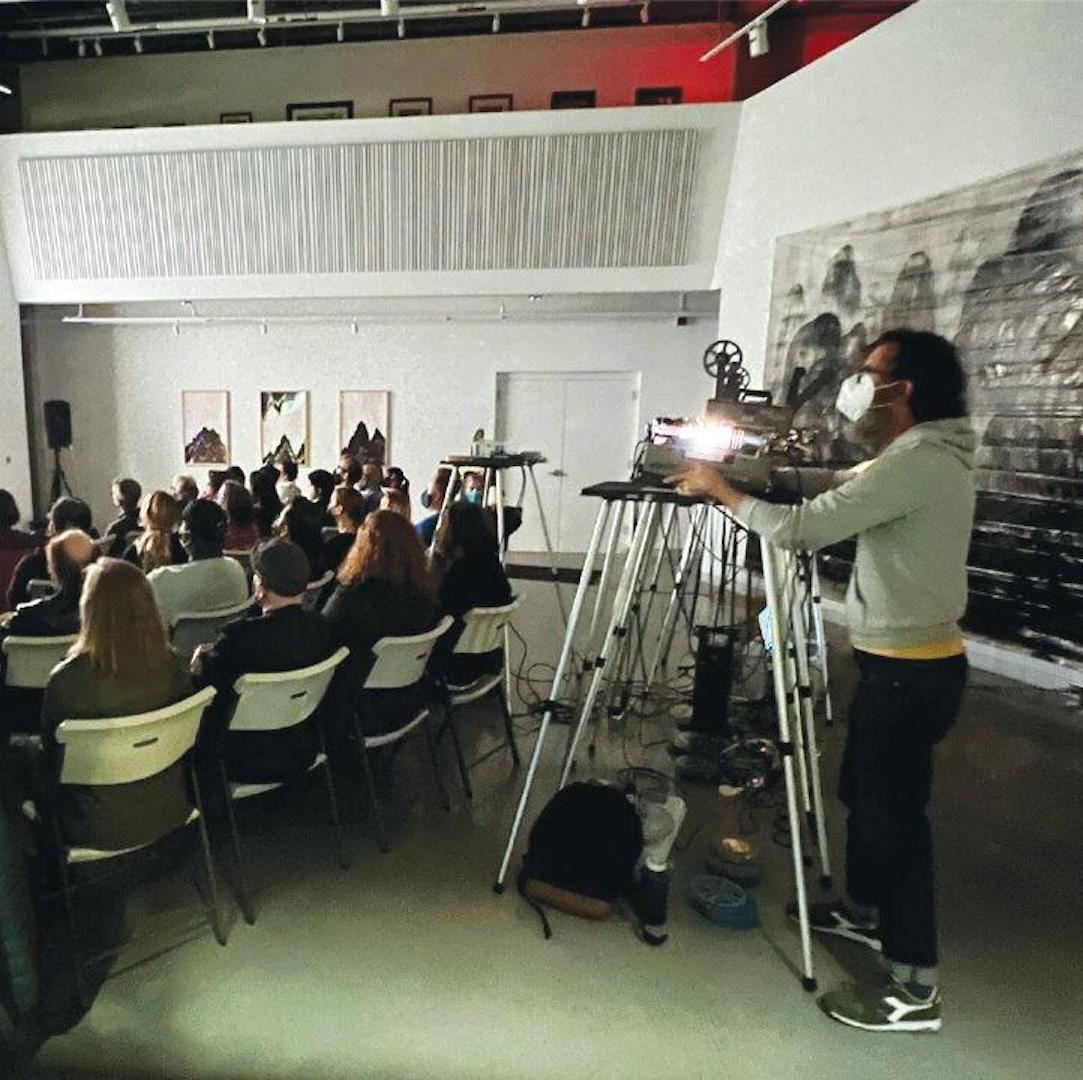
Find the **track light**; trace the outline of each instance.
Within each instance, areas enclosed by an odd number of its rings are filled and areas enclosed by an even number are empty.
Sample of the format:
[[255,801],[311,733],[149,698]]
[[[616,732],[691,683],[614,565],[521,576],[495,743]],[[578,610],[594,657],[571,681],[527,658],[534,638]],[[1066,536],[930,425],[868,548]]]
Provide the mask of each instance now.
[[86,42],[82,39],[77,40],[77,55],[81,58],[85,57],[86,53]]
[[138,54],[142,54],[144,46],[141,37],[137,36],[133,39],[134,50]]
[[206,38],[208,49],[213,51],[215,48],[215,39],[213,30],[207,30]]
[[342,22],[338,22],[336,30],[336,38],[339,43],[344,42],[344,25]]
[[381,16],[385,18],[390,18],[396,16],[399,11],[399,4],[398,0],[381,0],[380,5]]
[[96,57],[100,57],[103,55],[103,51],[101,41],[99,38],[95,38],[93,46]]
[[43,59],[48,57],[48,38],[41,38],[41,49]]
[[769,52],[770,45],[766,20],[753,23],[749,29],[748,36],[749,55],[753,58],[758,58]]
[[591,9],[585,6],[581,18],[581,27],[585,29],[590,26],[591,18]]
[[267,43],[267,39],[265,31],[262,27],[258,30],[256,37],[258,42],[261,47],[265,47]]
[[645,0],[640,9],[640,20],[643,25],[647,25],[649,22],[649,0]]
[[399,39],[405,38],[406,30],[405,20],[399,17],[397,31]]
[[493,15],[492,24],[492,33],[499,33],[501,26],[501,17],[499,12]]

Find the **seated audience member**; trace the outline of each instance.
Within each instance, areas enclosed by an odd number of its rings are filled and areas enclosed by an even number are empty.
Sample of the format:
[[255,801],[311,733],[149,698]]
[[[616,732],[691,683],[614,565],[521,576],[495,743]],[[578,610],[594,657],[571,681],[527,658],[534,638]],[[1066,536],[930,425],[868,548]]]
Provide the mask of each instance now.
[[440,569],[439,598],[442,610],[456,619],[455,625],[441,640],[438,653],[444,660],[444,672],[451,685],[464,686],[482,675],[500,671],[503,650],[472,656],[451,656],[451,652],[463,629],[462,615],[473,608],[502,606],[512,600],[512,591],[500,559],[496,539],[486,515],[480,508],[469,503],[456,502],[449,509],[443,525],[436,538],[434,561]]
[[[91,524],[91,512],[89,506],[82,500],[67,495],[57,500],[50,509],[45,537],[50,538],[70,529],[81,530],[92,537],[97,536]],[[30,581],[50,578],[44,547],[35,551],[23,557],[16,565],[8,591],[7,602],[10,609],[30,599],[28,588]]]
[[309,499],[320,509],[322,523],[326,526],[334,527],[334,522],[329,513],[329,504],[336,485],[334,475],[326,470],[316,469],[307,474],[310,487]]
[[11,635],[32,636],[56,636],[76,633],[79,628],[79,603],[83,582],[83,572],[94,560],[98,554],[93,541],[88,534],[76,529],[69,529],[51,539],[45,549],[50,581],[54,584],[54,591],[48,596],[19,604],[9,618],[6,631]]
[[301,497],[301,492],[297,483],[298,469],[297,462],[285,456],[278,464],[280,478],[277,482],[276,489],[279,498],[283,505],[287,506],[296,498]]
[[246,482],[246,477],[243,469],[239,466],[235,465],[231,465],[226,468],[225,473],[225,481],[232,480],[244,487]]
[[[260,612],[227,624],[213,645],[200,646],[192,660],[192,670],[197,686],[214,685],[219,693],[208,716],[208,730],[216,735],[224,731],[234,701],[233,684],[243,674],[287,671],[310,666],[330,657],[339,644],[328,622],[320,614],[304,610],[301,603],[311,572],[307,558],[299,546],[287,540],[275,539],[260,545],[253,554],[253,588]],[[230,732],[224,736],[228,778],[236,782],[269,783],[289,779],[311,764],[317,748],[311,721],[283,732]]]
[[411,521],[411,506],[408,494],[400,489],[385,488],[382,495],[379,509],[388,510],[404,517],[407,521]]
[[[150,585],[139,569],[123,561],[105,558],[88,569],[82,595],[80,636],[66,659],[49,674],[41,715],[42,752],[53,776],[58,773],[64,750],[56,741],[56,730],[62,721],[119,717],[152,711],[180,701],[193,691],[186,662],[171,652]],[[67,842],[101,848],[133,846],[152,839],[169,828],[185,823],[190,809],[183,765],[180,761],[158,776],[107,789],[65,786],[59,807]]]
[[355,542],[338,571],[336,589],[322,612],[343,643],[351,649],[354,664],[363,679],[370,669],[375,658],[370,649],[381,637],[418,634],[434,628],[439,619],[425,554],[410,524],[401,516],[388,511],[376,511],[366,517]]
[[279,536],[292,542],[301,548],[308,561],[312,581],[320,578],[327,568],[324,564],[322,524],[318,509],[306,499],[296,498],[288,505],[279,518],[278,527]]
[[367,462],[362,465],[362,477],[355,487],[365,500],[369,512],[378,510],[382,496],[383,472],[382,468],[378,463]]
[[337,571],[343,560],[353,545],[357,534],[366,516],[366,505],[364,499],[352,488],[345,485],[336,487],[329,508],[338,533],[332,538],[324,541],[323,550],[323,562],[326,568]]
[[252,497],[245,487],[233,480],[227,480],[223,485],[217,501],[226,514],[227,526],[224,538],[224,551],[249,551],[259,542],[260,534],[256,521],[256,513]]
[[[213,469],[208,472],[207,481],[200,497],[216,501],[223,485],[230,477],[226,470],[217,470]],[[243,486],[243,477],[241,482]]]
[[179,536],[189,561],[180,565],[160,567],[147,575],[166,626],[170,629],[180,613],[209,612],[239,604],[248,597],[247,577],[240,563],[222,555],[226,523],[225,513],[217,503],[207,499],[200,499],[188,505],[183,512]]
[[129,478],[115,479],[112,486],[112,501],[121,511],[118,517],[112,521],[106,529],[105,538],[111,542],[108,547],[108,553],[117,557],[127,548],[129,534],[140,531],[139,508],[142,490],[138,482]]
[[461,498],[468,503],[479,506],[483,504],[484,494],[484,474],[472,471],[464,474],[462,478]]
[[345,484],[351,487],[356,487],[362,480],[362,466],[355,456],[347,450],[342,450],[336,471],[340,484]]
[[16,566],[26,554],[40,546],[40,538],[17,528],[20,518],[20,511],[14,498],[9,491],[0,489],[0,611],[6,610],[5,600]]
[[430,481],[427,489],[421,493],[420,500],[422,507],[430,513],[415,525],[419,537],[426,548],[431,545],[451,477],[451,469],[439,468]]
[[181,511],[190,502],[199,497],[199,489],[193,477],[183,474],[178,474],[173,478],[169,492],[180,505]]
[[147,574],[161,566],[178,565],[187,562],[187,556],[175,530],[180,521],[183,506],[167,492],[159,490],[151,493],[144,501],[141,513],[142,532],[124,553],[125,561],[134,564]]
[[404,492],[408,497],[410,490],[410,484],[402,469],[397,467],[389,467],[386,471],[383,483],[383,488]]
[[278,470],[272,465],[267,464],[252,473],[249,479],[251,492],[255,506],[256,520],[260,537],[267,538],[273,536],[275,523],[282,511],[283,505],[277,493]]

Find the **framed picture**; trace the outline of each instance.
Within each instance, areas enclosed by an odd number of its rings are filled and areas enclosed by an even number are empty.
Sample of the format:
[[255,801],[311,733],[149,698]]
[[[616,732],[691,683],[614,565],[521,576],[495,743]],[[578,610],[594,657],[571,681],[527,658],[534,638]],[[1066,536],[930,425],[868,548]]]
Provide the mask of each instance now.
[[229,443],[229,392],[222,390],[184,390],[182,394],[182,456],[184,465],[198,465],[217,466],[230,464]]
[[352,100],[304,103],[292,103],[287,105],[287,121],[342,119],[352,119],[354,115],[354,104]]
[[352,454],[361,462],[372,462],[384,465],[389,461],[389,413],[390,395],[388,391],[340,391],[339,416],[340,447]]
[[220,123],[226,124],[233,123],[253,123],[253,115],[251,111],[245,112],[226,112],[220,114]]
[[592,90],[573,90],[569,91],[554,91],[551,96],[551,109],[595,108],[596,104],[596,92]]
[[423,115],[433,115],[433,98],[414,98],[392,99],[389,103],[389,116],[396,117]]
[[261,438],[260,452],[262,463],[268,463],[286,457],[304,465],[310,464],[310,451],[308,391],[299,390],[295,391],[264,391],[260,392]]
[[678,105],[682,103],[683,93],[681,87],[642,87],[636,89],[635,102],[636,106],[671,105]]
[[469,99],[469,113],[475,113],[504,112],[513,111],[513,94],[497,94],[495,95],[472,95]]

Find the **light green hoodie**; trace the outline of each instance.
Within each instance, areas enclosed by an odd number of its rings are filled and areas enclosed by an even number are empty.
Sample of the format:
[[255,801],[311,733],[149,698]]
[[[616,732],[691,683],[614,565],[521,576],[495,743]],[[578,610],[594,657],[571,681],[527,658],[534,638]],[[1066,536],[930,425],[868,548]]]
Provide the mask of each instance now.
[[969,420],[962,418],[919,423],[892,441],[873,461],[844,475],[842,484],[799,506],[781,506],[747,496],[738,506],[735,515],[744,525],[782,547],[814,551],[856,535],[857,553],[847,594],[846,607],[852,645],[859,649],[887,649],[917,646],[945,640],[956,634],[967,600],[966,562],[975,506],[973,467],[975,436]]

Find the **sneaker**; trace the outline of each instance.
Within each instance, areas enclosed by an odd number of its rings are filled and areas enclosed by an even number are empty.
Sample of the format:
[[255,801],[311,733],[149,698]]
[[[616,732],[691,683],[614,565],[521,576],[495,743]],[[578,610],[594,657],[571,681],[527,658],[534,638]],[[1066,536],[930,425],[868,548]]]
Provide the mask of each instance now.
[[849,1026],[869,1031],[935,1032],[941,1029],[941,997],[938,989],[934,988],[924,991],[891,980],[886,986],[865,986],[849,984],[822,995],[818,1001],[820,1008],[833,1019]]
[[[859,943],[877,952],[882,952],[882,941],[878,927],[860,923],[849,915],[843,903],[838,901],[827,903],[816,903],[809,905],[809,918],[810,928],[815,932],[834,936]],[[787,913],[792,922],[799,922],[797,903],[792,901],[787,907]]]

